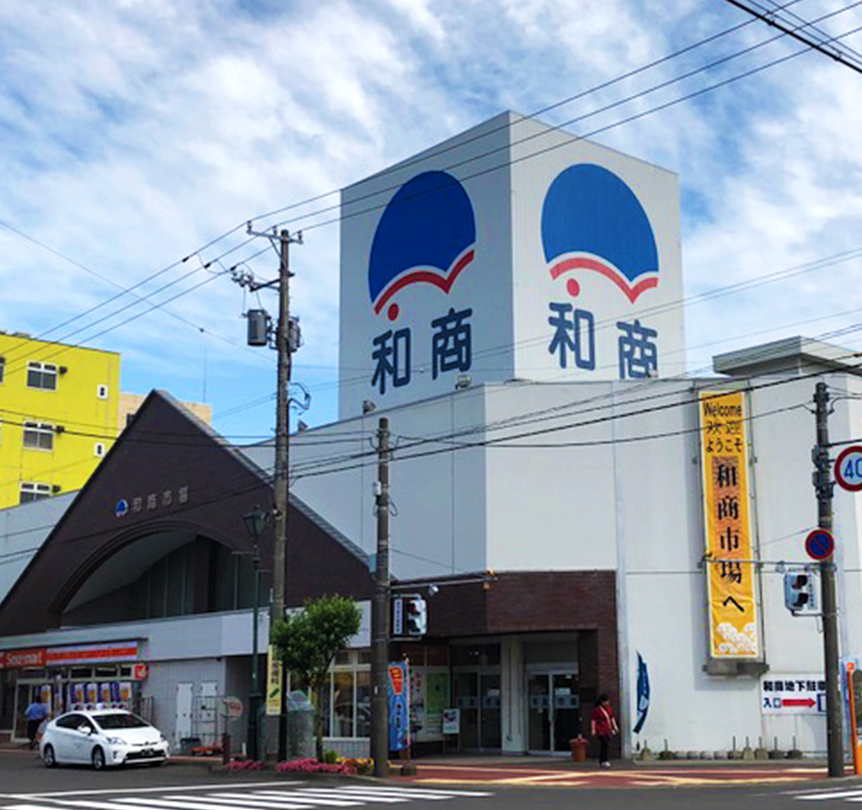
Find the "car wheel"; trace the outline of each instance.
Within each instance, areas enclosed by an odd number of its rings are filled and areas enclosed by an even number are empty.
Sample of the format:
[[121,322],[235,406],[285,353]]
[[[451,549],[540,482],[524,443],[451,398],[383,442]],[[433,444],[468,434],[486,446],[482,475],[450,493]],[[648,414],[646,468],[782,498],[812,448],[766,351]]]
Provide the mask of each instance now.
[[106,764],[104,752],[100,747],[97,747],[93,750],[91,759],[93,768],[96,770],[103,770]]
[[53,747],[49,744],[44,747],[42,754],[43,760],[46,767],[51,768],[55,767],[57,763]]

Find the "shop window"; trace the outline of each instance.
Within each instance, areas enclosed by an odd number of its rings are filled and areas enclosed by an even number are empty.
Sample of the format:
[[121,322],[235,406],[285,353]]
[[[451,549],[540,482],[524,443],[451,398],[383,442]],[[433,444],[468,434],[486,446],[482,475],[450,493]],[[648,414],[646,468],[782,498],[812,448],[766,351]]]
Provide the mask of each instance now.
[[19,503],[23,504],[45,499],[50,498],[52,491],[52,487],[48,484],[28,482],[22,482],[20,485],[19,498]]
[[117,678],[117,666],[97,666],[95,669],[95,678]]
[[28,362],[27,381],[27,387],[48,390],[56,390],[57,384],[58,366],[53,364],[32,361]]
[[483,666],[500,664],[500,644],[468,644],[466,645],[453,645],[451,652],[453,666]]
[[23,444],[25,448],[44,450],[49,451],[53,450],[53,445],[55,430],[54,425],[50,424],[31,421],[25,421],[24,425]]
[[356,731],[355,736],[360,737],[370,737],[371,715],[371,675],[368,669],[356,671]]
[[354,737],[354,673],[349,670],[344,671],[335,671],[334,677],[332,737]]
[[92,678],[93,674],[91,667],[73,667],[70,673],[70,677],[74,679],[88,679]]

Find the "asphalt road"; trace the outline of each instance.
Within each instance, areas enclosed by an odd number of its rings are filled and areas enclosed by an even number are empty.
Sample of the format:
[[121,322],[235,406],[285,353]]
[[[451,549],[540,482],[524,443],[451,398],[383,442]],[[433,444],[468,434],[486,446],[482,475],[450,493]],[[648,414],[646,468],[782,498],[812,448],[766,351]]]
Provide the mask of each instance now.
[[671,810],[687,808],[702,810],[817,810],[850,810],[862,800],[862,779],[773,783],[716,783],[706,787],[681,784],[674,787],[628,785],[592,787],[589,782],[564,786],[532,784],[528,787],[476,782],[459,783],[409,782],[394,778],[382,783],[371,779],[329,778],[294,778],[270,773],[212,773],[208,767],[170,764],[159,768],[134,768],[97,772],[76,766],[47,770],[35,756],[21,753],[0,755],[0,810],[343,810],[378,810],[399,804],[405,810],[505,810],[525,810],[525,806],[550,810]]

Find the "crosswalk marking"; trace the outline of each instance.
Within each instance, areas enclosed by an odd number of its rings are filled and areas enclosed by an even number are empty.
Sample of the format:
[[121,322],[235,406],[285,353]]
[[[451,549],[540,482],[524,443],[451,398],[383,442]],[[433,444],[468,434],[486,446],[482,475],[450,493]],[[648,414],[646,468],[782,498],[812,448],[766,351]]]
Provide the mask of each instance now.
[[[404,794],[421,792],[422,796],[427,796],[433,794],[437,794],[446,798],[453,797],[489,797],[494,795],[490,792],[474,791],[433,789],[392,787],[383,785],[374,785],[370,787],[375,791],[397,794]],[[340,791],[350,793],[366,790],[364,786],[350,785],[339,788]]]
[[856,789],[857,790],[801,794],[794,796],[795,800],[816,801],[834,799],[842,799],[852,801],[862,800],[862,790]]
[[[339,805],[348,806],[366,803],[365,794],[352,794],[348,796],[342,796],[339,789],[339,799],[330,798],[336,790],[302,790],[294,792],[268,791],[255,791],[255,796],[269,797],[273,800],[283,797],[291,797],[299,801],[307,801],[311,803],[318,801],[322,804],[331,803],[337,806]],[[379,801],[386,803],[400,803],[408,800],[401,797],[385,797]]]
[[[226,810],[223,804],[211,802],[208,798],[204,800],[198,800],[193,797],[183,797],[179,800],[173,800],[169,798],[156,797],[145,799],[123,798],[117,799],[118,802],[134,805],[135,810],[141,810],[155,806],[163,810]],[[312,810],[308,805],[295,805],[293,810]],[[235,801],[230,803],[235,806]]]
[[[145,794],[158,793],[174,789],[180,789],[188,791],[216,790],[225,788],[224,783],[215,783],[185,785],[181,788],[170,788],[165,786],[123,789],[105,789],[65,791],[52,791],[45,793],[25,793],[11,794],[11,798],[29,801],[36,799],[55,799],[66,796],[71,797],[102,795],[137,794]],[[293,780],[278,779],[270,781],[256,781],[235,783],[231,782],[231,789],[246,788],[254,788],[258,789],[275,786],[281,788],[307,784],[301,781]]]
[[330,792],[323,796],[318,797],[311,795],[307,796],[294,791],[290,792],[279,792],[275,791],[267,792],[254,791],[251,795],[236,793],[220,793],[216,795],[220,798],[233,801],[239,800],[256,806],[273,808],[280,807],[303,806],[307,807],[317,805],[340,807],[354,807],[364,803],[353,799],[344,799],[332,797]]
[[[422,800],[439,801],[461,797],[491,797],[493,793],[481,791],[431,789],[412,787],[393,787],[382,785],[350,785],[334,788],[301,786],[308,783],[292,782],[265,782],[230,785],[229,789],[215,791],[216,785],[203,786],[181,793],[175,788],[146,789],[147,795],[128,795],[131,791],[83,791],[78,795],[65,791],[61,793],[19,796],[30,801],[0,806],[0,810],[230,810],[320,810],[324,808],[351,808],[372,804],[398,804]],[[99,799],[84,798],[94,793],[99,793]],[[236,787],[254,788],[239,792]],[[276,786],[289,789],[274,790]],[[161,791],[163,795],[155,795],[155,791]]]

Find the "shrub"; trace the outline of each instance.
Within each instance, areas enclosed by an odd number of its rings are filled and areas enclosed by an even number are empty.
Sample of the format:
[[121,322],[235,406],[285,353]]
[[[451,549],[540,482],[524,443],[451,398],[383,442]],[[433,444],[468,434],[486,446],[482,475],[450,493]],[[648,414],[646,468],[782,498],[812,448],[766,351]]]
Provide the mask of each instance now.
[[355,775],[357,771],[355,768],[343,763],[332,763],[320,762],[313,758],[307,758],[281,762],[276,764],[275,769],[278,772],[313,773],[325,773],[336,774]]
[[237,771],[258,771],[263,770],[267,767],[264,762],[252,760],[233,760],[228,763],[227,768],[228,770]]
[[363,775],[369,774],[373,772],[374,761],[369,758],[345,758],[340,760],[341,764],[354,769],[356,773]]
[[323,755],[322,762],[329,764],[335,764],[339,761],[339,757],[337,752],[333,750],[326,750]]

